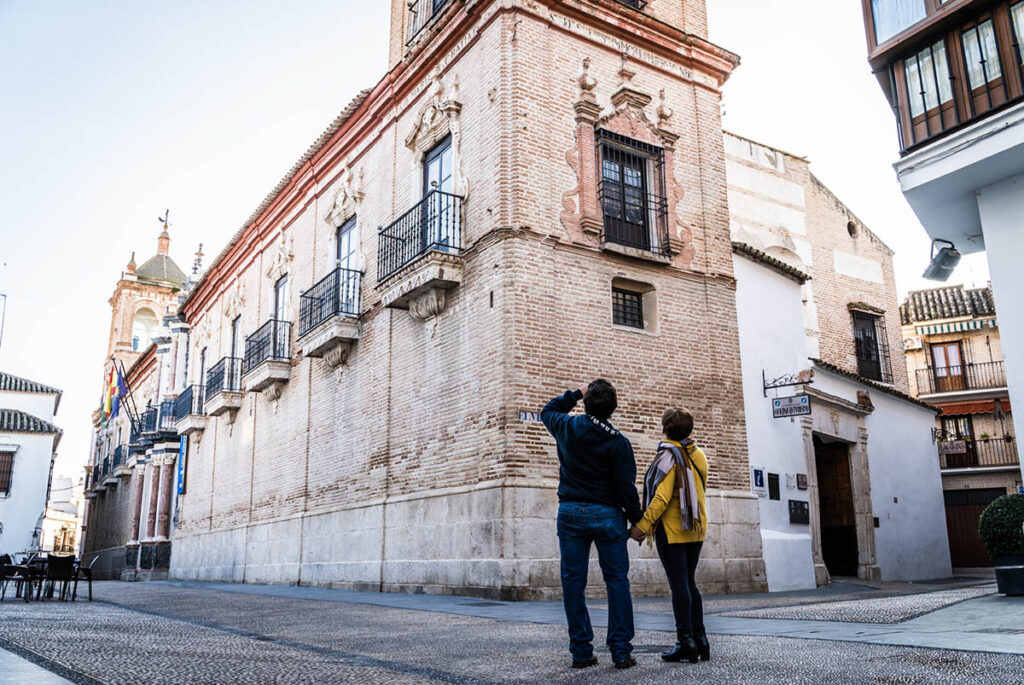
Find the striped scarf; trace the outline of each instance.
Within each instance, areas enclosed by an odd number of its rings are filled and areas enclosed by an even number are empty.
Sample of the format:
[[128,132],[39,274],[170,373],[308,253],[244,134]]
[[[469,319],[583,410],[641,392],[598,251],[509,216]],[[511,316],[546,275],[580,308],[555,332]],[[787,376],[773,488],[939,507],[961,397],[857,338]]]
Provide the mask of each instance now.
[[700,524],[700,514],[697,490],[690,464],[690,455],[697,446],[689,439],[682,443],[686,457],[676,445],[663,441],[659,444],[657,456],[648,469],[644,478],[644,508],[648,508],[653,500],[658,487],[672,468],[676,466],[676,477],[681,513],[682,526],[684,530],[691,530]]

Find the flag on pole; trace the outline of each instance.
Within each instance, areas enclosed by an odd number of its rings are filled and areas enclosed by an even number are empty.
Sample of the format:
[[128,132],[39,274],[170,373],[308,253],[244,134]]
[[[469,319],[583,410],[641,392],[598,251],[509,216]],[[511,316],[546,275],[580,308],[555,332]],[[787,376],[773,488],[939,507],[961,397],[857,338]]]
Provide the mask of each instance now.
[[114,402],[117,394],[117,387],[115,381],[115,375],[114,366],[112,363],[110,372],[103,396],[101,426],[106,428],[110,420],[116,417]]

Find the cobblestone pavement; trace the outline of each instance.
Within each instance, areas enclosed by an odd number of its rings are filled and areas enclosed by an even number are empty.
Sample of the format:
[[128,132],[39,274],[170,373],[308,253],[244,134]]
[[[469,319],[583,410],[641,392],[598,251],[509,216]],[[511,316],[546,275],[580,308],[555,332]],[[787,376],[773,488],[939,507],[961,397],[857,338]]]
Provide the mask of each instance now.
[[[602,683],[735,682],[752,679],[760,683],[883,682],[888,683],[1020,683],[1024,672],[1023,656],[758,636],[713,636],[713,661],[694,665],[664,664],[655,654],[674,639],[668,632],[639,631],[635,642],[639,666],[626,672],[612,669],[607,651],[599,649],[600,666],[584,671],[569,670],[564,626],[334,601],[311,592],[311,599],[166,584],[97,582],[94,602],[0,603],[0,648],[32,660],[73,682],[84,683],[474,683],[531,682]],[[597,642],[603,641],[604,630],[597,630]]]

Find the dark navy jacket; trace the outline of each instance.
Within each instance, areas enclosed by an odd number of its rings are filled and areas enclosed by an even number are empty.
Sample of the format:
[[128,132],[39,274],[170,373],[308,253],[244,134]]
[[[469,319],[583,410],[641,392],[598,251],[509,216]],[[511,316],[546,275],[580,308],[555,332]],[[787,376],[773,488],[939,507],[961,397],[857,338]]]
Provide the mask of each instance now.
[[571,390],[553,399],[542,410],[542,420],[548,430],[555,437],[560,466],[558,496],[560,502],[598,503],[624,509],[630,523],[636,523],[641,517],[641,509],[636,486],[636,464],[631,444],[628,439],[608,423],[587,415],[568,416],[568,414],[582,397],[580,390]]

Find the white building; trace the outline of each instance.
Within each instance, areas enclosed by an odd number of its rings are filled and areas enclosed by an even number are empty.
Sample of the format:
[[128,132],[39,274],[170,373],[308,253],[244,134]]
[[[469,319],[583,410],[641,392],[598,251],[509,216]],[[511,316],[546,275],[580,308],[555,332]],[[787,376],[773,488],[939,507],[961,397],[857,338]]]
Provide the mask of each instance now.
[[77,553],[81,539],[81,518],[84,506],[83,489],[83,481],[80,477],[77,483],[71,477],[54,477],[51,482],[49,499],[46,507],[44,519],[41,526],[40,548],[44,551],[59,554],[70,554]]
[[[930,437],[937,410],[909,396],[907,376],[900,351],[901,333],[891,251],[809,171],[807,160],[727,133],[725,143],[745,410],[753,489],[759,496],[761,536],[768,586],[771,591],[813,588],[838,575],[887,580],[915,580],[947,576],[951,574],[939,466]],[[811,413],[773,418],[773,400],[782,396],[808,405]]]
[[41,544],[42,522],[44,518],[53,463],[62,432],[52,423],[61,398],[60,390],[0,371],[0,554],[14,554],[37,551]]

